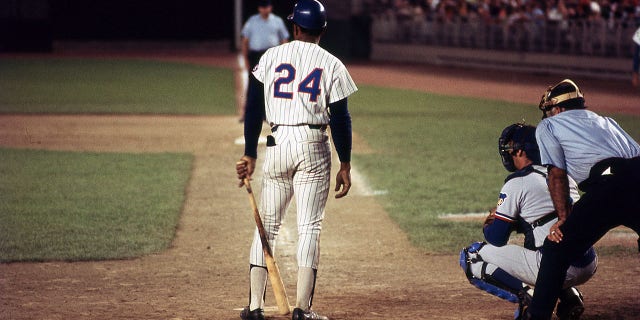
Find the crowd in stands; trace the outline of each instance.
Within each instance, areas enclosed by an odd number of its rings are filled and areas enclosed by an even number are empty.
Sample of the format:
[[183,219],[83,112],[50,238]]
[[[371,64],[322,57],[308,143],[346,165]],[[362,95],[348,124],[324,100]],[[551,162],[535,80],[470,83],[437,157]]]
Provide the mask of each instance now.
[[423,18],[429,21],[448,21],[459,20],[463,21],[477,18],[487,24],[514,23],[519,20],[537,21],[541,23],[544,21],[557,22],[581,19],[586,20],[602,20],[610,22],[618,21],[634,24],[640,23],[640,0],[374,0],[370,7],[373,14],[390,14],[395,15],[400,19],[408,19]]
[[[561,47],[583,54],[618,55],[628,55],[624,48],[612,41],[616,40],[623,44],[640,25],[640,0],[369,0],[369,9],[375,21],[387,22],[382,27],[394,26],[399,31],[389,36],[397,40],[420,42],[458,41],[459,46],[478,46],[477,39],[470,39],[466,42],[459,38],[470,32],[491,38],[490,41],[505,48],[513,45],[527,49],[545,51],[544,47],[553,47],[557,52]],[[444,30],[448,25],[460,26],[456,29]],[[450,37],[452,32],[457,32],[459,36]],[[585,46],[584,41],[590,42]]]

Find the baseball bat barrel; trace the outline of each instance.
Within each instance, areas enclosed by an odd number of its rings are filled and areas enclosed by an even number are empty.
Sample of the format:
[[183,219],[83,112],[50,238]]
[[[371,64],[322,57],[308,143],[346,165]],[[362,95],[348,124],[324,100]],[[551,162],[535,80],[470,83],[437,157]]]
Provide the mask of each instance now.
[[278,266],[273,256],[259,212],[255,198],[248,178],[244,178],[243,181],[249,196],[250,202],[253,210],[253,214],[260,237],[270,282],[272,286],[279,313],[282,315],[286,315],[290,313],[290,307],[288,298]]

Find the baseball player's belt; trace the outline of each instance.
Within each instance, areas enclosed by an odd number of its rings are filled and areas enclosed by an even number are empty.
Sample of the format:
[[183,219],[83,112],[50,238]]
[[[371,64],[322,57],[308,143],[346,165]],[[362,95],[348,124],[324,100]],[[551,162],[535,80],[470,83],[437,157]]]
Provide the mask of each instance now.
[[[326,130],[327,126],[328,125],[304,124],[301,124],[297,125],[283,125],[284,126],[307,126],[311,129],[320,130]],[[278,127],[282,125],[272,125],[271,130],[272,133],[277,131]]]
[[552,220],[558,217],[557,212],[555,211],[552,212],[538,219],[531,223],[532,228],[535,228],[539,226],[543,225]]

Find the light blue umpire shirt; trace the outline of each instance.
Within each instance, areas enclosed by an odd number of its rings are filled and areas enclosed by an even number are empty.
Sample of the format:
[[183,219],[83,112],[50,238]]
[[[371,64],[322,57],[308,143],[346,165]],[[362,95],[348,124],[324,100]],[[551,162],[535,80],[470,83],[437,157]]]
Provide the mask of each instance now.
[[541,161],[543,165],[551,165],[567,171],[567,174],[579,183],[587,179],[591,168],[598,162],[605,159],[614,157],[623,158],[631,158],[640,156],[640,145],[621,128],[615,120],[607,117],[600,116],[591,111],[582,109],[567,110],[556,115],[542,120],[536,128],[536,139],[540,149]]
[[260,14],[256,14],[250,17],[242,28],[241,35],[249,40],[249,50],[256,51],[263,51],[280,44],[280,42],[289,38],[289,33],[282,19],[278,16],[271,13],[266,20],[261,17]]

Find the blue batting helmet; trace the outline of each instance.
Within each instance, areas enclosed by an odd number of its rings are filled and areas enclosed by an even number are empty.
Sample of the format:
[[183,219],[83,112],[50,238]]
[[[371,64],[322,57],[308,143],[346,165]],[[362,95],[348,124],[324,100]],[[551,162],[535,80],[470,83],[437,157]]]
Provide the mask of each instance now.
[[299,26],[305,29],[312,30],[320,30],[326,27],[327,23],[327,18],[324,6],[318,0],[300,0],[294,5],[293,13],[289,15],[287,19]]

